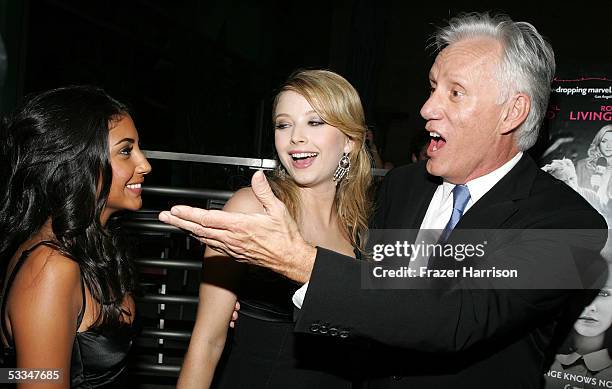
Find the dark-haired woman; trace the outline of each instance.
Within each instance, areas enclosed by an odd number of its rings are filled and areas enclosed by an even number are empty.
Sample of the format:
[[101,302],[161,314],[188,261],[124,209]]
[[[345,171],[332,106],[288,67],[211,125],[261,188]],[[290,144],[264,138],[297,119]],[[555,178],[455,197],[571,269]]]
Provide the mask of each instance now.
[[[1,310],[1,338],[5,351],[5,358],[19,368],[42,369],[62,369],[64,382],[48,382],[52,387],[81,388],[111,387],[124,379],[126,357],[133,341],[135,310],[132,294],[134,289],[133,270],[107,225],[110,215],[119,210],[138,210],[141,206],[141,184],[151,168],[138,146],[138,134],[126,107],[99,89],[91,87],[68,87],[41,93],[31,98],[2,124],[0,163],[7,168],[1,172],[0,182],[2,198],[0,204],[0,258],[5,274]],[[46,387],[40,382],[30,381],[19,388]]]

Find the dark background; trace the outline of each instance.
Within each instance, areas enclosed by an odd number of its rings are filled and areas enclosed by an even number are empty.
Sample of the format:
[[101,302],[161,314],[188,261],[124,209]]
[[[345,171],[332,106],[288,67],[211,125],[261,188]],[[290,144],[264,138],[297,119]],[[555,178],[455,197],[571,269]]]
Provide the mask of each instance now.
[[[575,77],[600,73],[609,76],[612,62],[612,1],[546,5],[535,1],[498,3],[457,1],[423,3],[394,0],[283,1],[277,0],[120,0],[0,0],[0,28],[9,56],[9,68],[0,99],[1,110],[10,110],[28,93],[69,84],[96,84],[106,89],[110,94],[131,105],[144,149],[245,157],[271,158],[273,148],[273,134],[270,122],[270,107],[275,88],[297,67],[328,68],[345,76],[359,91],[366,110],[368,123],[373,129],[384,159],[397,165],[409,162],[410,147],[424,126],[418,112],[428,93],[427,72],[433,61],[432,51],[427,49],[427,37],[446,19],[462,11],[503,11],[515,19],[531,22],[551,41],[556,52],[559,74]],[[205,169],[157,167],[153,180],[170,184],[203,186],[202,181],[214,180]]]
[[[113,96],[131,105],[144,149],[257,158],[272,158],[273,133],[270,121],[270,107],[275,88],[297,67],[328,68],[345,76],[359,91],[384,159],[397,165],[408,163],[414,140],[424,130],[419,111],[428,94],[427,74],[434,57],[427,47],[427,37],[446,19],[462,11],[503,11],[517,20],[532,22],[551,42],[557,54],[558,75],[564,78],[612,77],[612,1],[544,5],[537,1],[500,3],[457,1],[424,2],[397,0],[364,1],[198,0],[0,0],[0,32],[8,52],[8,70],[0,92],[0,111],[11,111],[28,93],[70,84],[95,84],[106,89]],[[140,285],[150,300],[138,300],[144,328],[135,348],[135,368],[130,367],[135,388],[173,388],[193,323],[196,304],[192,303],[200,284],[199,270],[168,269],[140,265]],[[145,183],[206,188],[233,189],[247,183],[251,171],[246,168],[151,160],[154,170]],[[200,262],[203,248],[181,235],[147,230],[146,223],[157,218],[157,211],[132,215],[139,225],[126,215],[122,229],[138,243],[132,244],[136,258],[181,258]],[[174,203],[187,203],[211,209],[211,204],[164,198],[145,198],[145,205],[152,209],[167,209]],[[159,297],[161,285],[167,286],[164,293],[183,298],[182,303],[169,303],[163,310],[153,297]],[[165,328],[188,336],[180,338],[165,337],[163,345],[156,334],[162,318]],[[185,303],[184,296],[191,296],[190,304]]]

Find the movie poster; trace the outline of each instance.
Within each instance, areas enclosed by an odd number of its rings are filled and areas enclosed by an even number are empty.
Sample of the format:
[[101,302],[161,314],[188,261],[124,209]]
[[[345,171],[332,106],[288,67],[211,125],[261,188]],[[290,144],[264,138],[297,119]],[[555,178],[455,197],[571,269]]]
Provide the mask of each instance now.
[[[605,217],[608,225],[612,226],[612,82],[609,77],[555,78],[547,119],[550,141],[541,158],[542,168],[571,186]],[[579,319],[574,325],[570,335],[556,356],[550,371],[545,375],[546,389],[603,388],[612,388],[612,283],[609,279],[604,288],[590,305],[584,309]],[[608,241],[601,254],[612,264],[612,237],[609,230]]]

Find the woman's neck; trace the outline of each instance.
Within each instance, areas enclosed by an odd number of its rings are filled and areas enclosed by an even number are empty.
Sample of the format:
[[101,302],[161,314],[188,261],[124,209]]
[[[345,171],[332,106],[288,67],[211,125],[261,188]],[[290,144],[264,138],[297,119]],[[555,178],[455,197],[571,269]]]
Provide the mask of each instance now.
[[583,355],[591,353],[595,351],[601,350],[603,347],[604,335],[603,333],[599,335],[590,337],[584,336],[574,332],[574,345],[578,354]]
[[302,215],[302,221],[311,224],[313,223],[327,227],[336,222],[337,213],[335,207],[335,198],[336,190],[335,185],[324,188],[300,188],[300,195]]
[[344,229],[340,227],[337,210],[337,206],[335,202],[336,194],[336,189],[335,185],[331,185],[325,190],[310,188],[300,188],[301,205],[301,218],[299,226],[302,235],[306,241],[313,245],[323,247],[343,254],[349,256],[354,256],[354,252],[349,237],[347,237]]
[[50,217],[42,226],[40,229],[31,236],[30,240],[35,242],[49,240],[54,240],[55,238],[52,227],[52,220]]

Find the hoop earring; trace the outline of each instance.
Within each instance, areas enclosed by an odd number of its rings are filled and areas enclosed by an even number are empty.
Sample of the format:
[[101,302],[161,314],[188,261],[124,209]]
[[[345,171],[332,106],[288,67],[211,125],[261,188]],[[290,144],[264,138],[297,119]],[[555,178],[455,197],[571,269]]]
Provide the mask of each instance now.
[[351,164],[347,153],[344,153],[338,163],[338,167],[336,169],[334,173],[333,180],[336,184],[340,183],[343,178],[349,173]]

